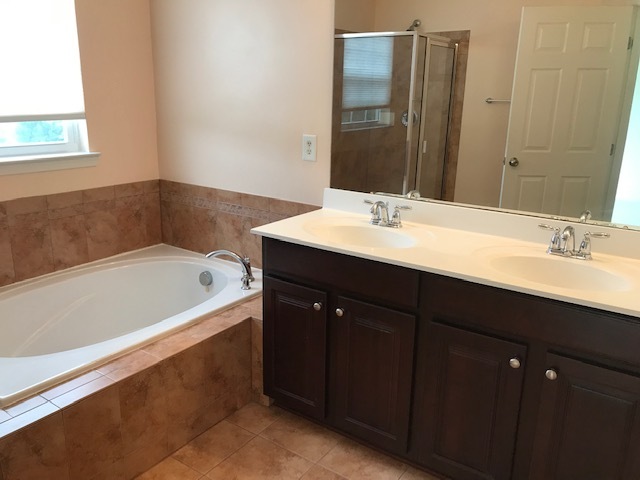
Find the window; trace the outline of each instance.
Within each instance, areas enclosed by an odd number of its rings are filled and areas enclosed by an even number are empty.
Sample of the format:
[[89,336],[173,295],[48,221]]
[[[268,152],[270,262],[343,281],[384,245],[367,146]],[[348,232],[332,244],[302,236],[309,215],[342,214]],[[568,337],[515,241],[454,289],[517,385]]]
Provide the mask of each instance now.
[[379,127],[389,125],[391,121],[391,115],[388,107],[391,100],[391,87],[393,68],[393,37],[357,37],[345,39],[344,44],[342,115],[342,130],[356,130]]
[[[1,0],[0,5],[0,60],[3,72],[0,76],[0,167],[14,174],[16,164],[33,164],[27,171],[69,168],[69,159],[74,156],[82,161],[76,166],[82,166],[86,159],[88,151],[81,72],[76,23],[74,0]],[[57,166],[46,161],[64,160]],[[90,163],[95,164],[95,155],[90,155]]]

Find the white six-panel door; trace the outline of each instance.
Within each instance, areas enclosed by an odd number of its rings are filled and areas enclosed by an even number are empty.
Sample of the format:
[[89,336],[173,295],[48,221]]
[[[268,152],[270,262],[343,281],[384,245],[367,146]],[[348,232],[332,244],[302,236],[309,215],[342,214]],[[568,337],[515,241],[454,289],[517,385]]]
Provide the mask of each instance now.
[[602,208],[607,191],[612,158],[612,146],[615,141],[628,60],[628,43],[631,31],[633,7],[524,7],[517,55],[500,207],[576,217],[585,209],[591,209],[596,218],[604,219]]

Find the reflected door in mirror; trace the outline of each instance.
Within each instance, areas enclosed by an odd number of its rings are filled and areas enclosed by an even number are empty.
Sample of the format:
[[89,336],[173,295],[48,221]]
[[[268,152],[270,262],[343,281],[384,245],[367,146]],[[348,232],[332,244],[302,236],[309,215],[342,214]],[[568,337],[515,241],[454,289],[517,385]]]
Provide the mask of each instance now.
[[620,113],[620,93],[623,89],[628,61],[628,42],[631,29],[632,7],[524,7],[523,11],[510,117],[500,206],[505,208],[576,217],[585,209],[592,209],[594,218],[610,219],[615,191],[608,190]]

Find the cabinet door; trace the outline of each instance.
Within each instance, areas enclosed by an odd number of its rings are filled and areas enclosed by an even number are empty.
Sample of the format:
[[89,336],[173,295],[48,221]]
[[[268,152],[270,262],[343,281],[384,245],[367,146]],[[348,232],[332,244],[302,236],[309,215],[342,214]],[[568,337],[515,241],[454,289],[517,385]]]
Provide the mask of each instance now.
[[421,343],[418,348],[418,364],[414,412],[412,456],[419,462],[457,480],[510,479],[513,458],[526,353],[526,348],[519,344],[456,328],[432,323],[421,336]]
[[366,441],[395,453],[404,453],[407,448],[414,344],[415,316],[339,296],[334,311],[330,313],[331,325],[331,388],[332,392],[331,419],[336,426]]
[[564,479],[597,480],[620,479],[640,479],[640,378],[557,355],[547,354],[547,371],[539,371],[544,377],[532,459],[530,478],[543,480]]
[[325,413],[326,315],[327,296],[325,292],[274,279],[269,277],[264,277],[264,386],[265,394],[271,397],[279,404],[318,419],[324,419]]

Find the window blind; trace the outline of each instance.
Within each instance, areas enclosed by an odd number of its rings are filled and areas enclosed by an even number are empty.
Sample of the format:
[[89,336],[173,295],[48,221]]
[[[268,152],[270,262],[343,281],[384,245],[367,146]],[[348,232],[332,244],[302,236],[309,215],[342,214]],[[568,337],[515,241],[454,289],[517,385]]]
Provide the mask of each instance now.
[[0,121],[7,122],[59,119],[84,119],[84,105],[74,0],[0,0],[0,64],[2,68],[0,78]]
[[393,66],[393,37],[369,37],[367,38],[346,38],[344,45],[343,97],[342,104],[344,109],[351,109],[384,106],[390,105],[391,85]]

